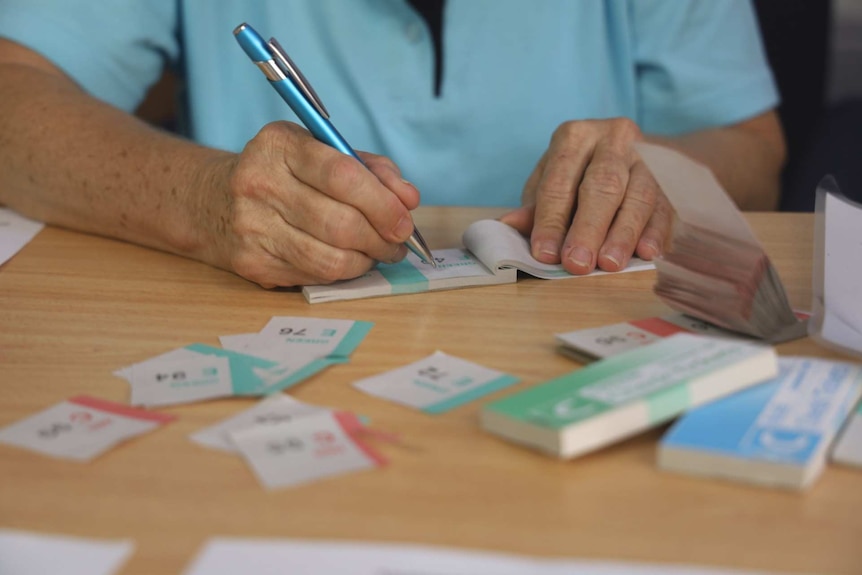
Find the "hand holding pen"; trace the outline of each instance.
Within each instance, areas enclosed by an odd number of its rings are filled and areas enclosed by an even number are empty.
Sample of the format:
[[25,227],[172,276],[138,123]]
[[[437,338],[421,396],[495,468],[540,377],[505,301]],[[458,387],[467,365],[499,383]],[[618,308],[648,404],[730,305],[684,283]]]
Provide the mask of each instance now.
[[[381,172],[380,182],[386,186],[392,175],[401,176],[396,167],[382,157],[367,155],[365,161],[351,148],[329,120],[329,115],[319,98],[301,72],[274,38],[266,43],[248,24],[242,24],[234,30],[234,34],[241,47],[264,74],[272,87],[276,90],[317,140],[358,161],[375,173]],[[418,230],[414,228],[404,243],[424,261],[436,267],[436,262]],[[367,199],[362,198],[363,190],[358,186],[352,193],[332,198],[354,206],[366,215],[371,215],[361,209],[361,204],[367,204]],[[400,232],[405,221],[402,215],[392,233]],[[402,208],[415,208],[413,198],[408,197]],[[342,171],[349,171],[344,161]],[[386,238],[386,230],[382,230],[381,237]],[[399,197],[395,189],[392,198]],[[396,208],[395,213],[403,211]]]

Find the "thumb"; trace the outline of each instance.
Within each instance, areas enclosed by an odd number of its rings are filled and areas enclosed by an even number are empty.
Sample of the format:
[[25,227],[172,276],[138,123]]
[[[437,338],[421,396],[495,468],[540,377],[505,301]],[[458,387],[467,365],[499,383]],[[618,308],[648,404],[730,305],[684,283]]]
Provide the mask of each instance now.
[[523,206],[500,217],[499,221],[506,224],[515,229],[525,237],[529,237],[532,231],[535,212],[535,205]]

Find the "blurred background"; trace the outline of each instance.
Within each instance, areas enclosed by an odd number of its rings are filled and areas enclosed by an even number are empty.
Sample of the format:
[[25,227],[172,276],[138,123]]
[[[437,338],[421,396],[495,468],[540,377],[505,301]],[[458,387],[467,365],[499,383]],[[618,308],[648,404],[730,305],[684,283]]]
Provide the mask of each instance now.
[[818,182],[826,173],[835,176],[845,195],[862,203],[862,0],[754,0],[768,55],[783,99],[779,111],[788,141],[788,162],[783,179],[781,209],[789,211],[812,211],[814,206],[814,192]]
[[[845,195],[862,203],[862,0],[753,0],[763,34],[767,55],[776,77],[782,99],[779,111],[788,141],[788,161],[783,178],[780,209],[786,211],[813,211],[816,185],[824,175],[833,174]],[[169,71],[154,88],[137,113],[142,118],[170,129],[176,128],[176,79]]]

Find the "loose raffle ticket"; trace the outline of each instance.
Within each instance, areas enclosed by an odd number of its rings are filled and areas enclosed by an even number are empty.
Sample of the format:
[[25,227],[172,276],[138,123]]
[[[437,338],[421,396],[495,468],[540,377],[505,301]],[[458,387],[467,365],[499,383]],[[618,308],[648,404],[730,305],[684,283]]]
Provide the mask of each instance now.
[[[828,457],[843,465],[862,466],[862,365],[809,358],[777,358],[766,344],[680,313],[670,315],[557,334],[560,352],[592,365],[486,405],[481,413],[484,428],[518,443],[539,447],[559,457],[573,457],[616,441],[628,434],[597,424],[598,420],[624,422],[633,430],[643,430],[671,417],[680,416],[659,445],[658,467],[666,470],[798,489],[807,488],[819,475]],[[265,489],[288,488],[352,472],[380,468],[388,463],[373,444],[401,440],[372,426],[367,417],[335,408],[302,403],[283,392],[333,366],[347,362],[374,325],[364,321],[273,316],[259,332],[220,336],[220,347],[195,342],[115,371],[130,384],[130,406],[79,394],[0,430],[0,443],[71,461],[89,462],[117,445],[146,435],[175,420],[175,415],[152,410],[227,397],[260,397],[257,403],[225,420],[196,431],[189,440],[208,450],[242,458]],[[343,573],[411,573],[416,564],[434,567],[441,575],[465,571],[505,575],[523,572],[573,574],[601,571],[608,574],[707,573],[699,568],[532,559],[415,547],[280,540],[211,539],[185,574],[200,575],[245,571],[261,573],[319,573],[324,566]],[[548,279],[571,277],[558,266],[542,265],[531,258],[526,240],[499,222],[485,220],[472,224],[463,237],[465,249],[437,251],[439,267],[433,270],[411,255],[401,264],[383,266],[357,279],[328,286],[307,286],[303,293],[310,303],[471,286],[515,282],[519,271]],[[518,383],[515,377],[439,351],[396,369],[353,382],[355,389],[427,414],[439,414]],[[0,529],[0,573],[114,573],[133,551],[129,540],[99,541]],[[0,266],[37,233],[43,226],[0,207]],[[730,377],[699,360],[694,367],[688,348],[712,351]],[[536,402],[558,389],[551,424]],[[624,272],[653,268],[653,264],[634,259]],[[625,388],[627,398],[607,400],[609,392]],[[718,394],[716,378],[736,381]],[[804,326],[805,314],[796,312],[796,327]],[[701,370],[694,375],[678,368],[683,365]]]
[[[335,364],[346,363],[373,327],[371,322],[297,317],[273,317],[260,332],[220,336],[221,347],[194,343],[115,371],[130,384],[131,406],[87,396],[74,397],[0,430],[0,442],[53,457],[80,462],[90,461],[120,443],[145,435],[172,421],[176,416],[151,409],[232,396],[262,397],[260,401],[226,419],[196,431],[189,439],[203,448],[242,458],[265,489],[280,489],[384,466],[388,460],[374,447],[375,441],[400,442],[399,438],[371,428],[366,417],[342,410],[300,402],[283,392]],[[664,573],[708,575],[723,572],[694,566],[646,565],[586,562],[567,559],[541,559],[420,547],[293,540],[226,539],[212,538],[183,572],[187,575],[217,575],[243,571],[278,573],[411,573],[411,564],[433,565],[440,575],[462,573],[466,565],[482,573],[509,575],[519,572],[558,574],[593,573],[598,566],[608,574],[649,575]],[[684,414],[673,431],[682,438],[683,424],[700,425],[700,410],[720,410],[776,388],[781,391],[780,400],[811,420],[812,409],[824,416],[817,430],[820,448],[808,448],[805,457],[781,451],[782,474],[768,482],[791,487],[807,486],[822,468],[826,455],[824,446],[838,435],[838,423],[849,415],[851,422],[835,443],[833,460],[849,465],[862,465],[862,410],[851,416],[851,406],[862,393],[862,367],[802,358],[795,365],[821,364],[821,371],[788,381],[787,373]],[[649,347],[660,346],[673,350],[678,338],[693,338],[734,351],[758,347],[754,342],[679,314],[557,335],[564,349],[600,359],[570,375],[594,373],[593,388],[619,384],[616,366],[637,363],[645,370],[669,370],[666,356],[652,363],[634,360]],[[428,414],[438,414],[517,383],[518,378],[439,351],[391,371],[352,382],[356,389]],[[131,540],[97,540],[0,529],[0,573],[15,575],[54,572],[107,575],[117,572],[134,550]],[[700,460],[658,461],[666,469],[728,478],[726,456],[711,467]],[[660,390],[663,408],[682,405],[678,390]],[[775,452],[742,453],[734,446],[734,457],[764,457],[776,462]],[[798,425],[783,408],[782,438]],[[516,400],[551,381],[501,400]],[[697,432],[686,449],[700,449]],[[675,372],[663,385],[673,385],[679,374]],[[672,448],[665,438],[662,454]],[[765,370],[773,360],[765,354]],[[780,398],[776,394],[763,413]],[[610,441],[598,439],[595,448]]]
[[[194,433],[190,439],[201,446],[242,456],[263,486],[272,489],[298,485],[331,476],[383,466],[386,460],[370,445],[369,439],[393,441],[390,435],[369,429],[364,418],[349,412],[307,404],[280,393],[335,364],[345,363],[374,325],[363,321],[293,317],[273,317],[260,332],[220,336],[221,347],[194,343],[117,370],[114,374],[127,380],[131,389],[130,406],[86,396],[73,397],[0,431],[0,442],[64,459],[88,462],[119,443],[153,431],[173,420],[174,416],[147,409],[235,396],[263,398],[260,402],[228,419]],[[434,415],[518,382],[517,378],[438,351],[407,366],[355,382],[357,389]]]

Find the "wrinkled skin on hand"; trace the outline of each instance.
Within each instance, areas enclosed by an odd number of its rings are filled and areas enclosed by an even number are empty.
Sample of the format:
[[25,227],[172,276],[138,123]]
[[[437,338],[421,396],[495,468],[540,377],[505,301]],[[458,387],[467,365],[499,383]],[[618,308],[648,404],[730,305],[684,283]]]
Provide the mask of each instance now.
[[549,146],[525,184],[522,197],[523,207],[503,216],[502,220],[530,238],[532,255],[539,261],[550,264],[561,263],[572,274],[586,274],[598,267],[606,271],[617,271],[624,268],[633,254],[649,261],[660,254],[672,222],[673,211],[651,174],[633,148],[634,143],[644,139],[636,123],[624,118],[604,120],[569,121],[561,125],[553,135]]
[[406,255],[405,243],[414,229],[409,211],[419,205],[419,194],[415,187],[401,178],[400,170],[388,158],[360,152],[366,165],[318,141],[299,125],[276,121],[264,127],[246,146],[238,156],[230,156],[211,169],[207,177],[210,196],[201,202],[200,226],[206,227],[210,245],[206,259],[265,287],[323,284],[359,276],[369,270],[377,261],[396,262]]

